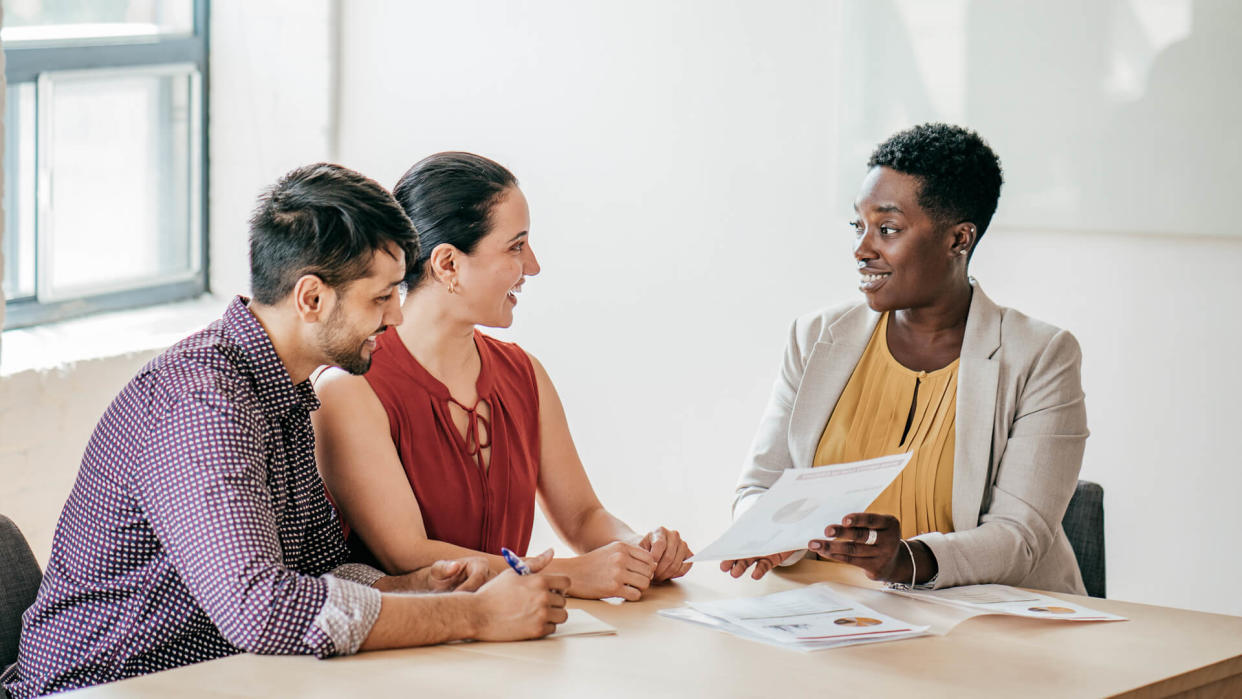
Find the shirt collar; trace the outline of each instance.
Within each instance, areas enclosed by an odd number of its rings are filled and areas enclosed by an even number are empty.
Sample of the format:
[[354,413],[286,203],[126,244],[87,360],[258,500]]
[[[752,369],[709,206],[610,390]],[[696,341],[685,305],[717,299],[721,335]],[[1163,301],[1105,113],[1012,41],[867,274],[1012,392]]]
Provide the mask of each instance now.
[[240,295],[235,297],[226,310],[222,322],[223,333],[240,349],[241,364],[253,378],[255,389],[265,414],[281,419],[297,407],[309,412],[319,408],[320,403],[309,380],[294,385],[285,366],[279,357],[267,332],[248,308],[249,299]]

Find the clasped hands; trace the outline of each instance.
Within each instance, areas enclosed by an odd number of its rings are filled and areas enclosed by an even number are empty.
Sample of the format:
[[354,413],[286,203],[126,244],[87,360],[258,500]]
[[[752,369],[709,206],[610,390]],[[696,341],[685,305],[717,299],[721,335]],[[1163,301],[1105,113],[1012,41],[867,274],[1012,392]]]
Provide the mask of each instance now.
[[[844,517],[841,523],[827,526],[824,531],[825,538],[808,541],[808,549],[827,559],[861,567],[871,580],[892,580],[900,568],[909,569],[902,565],[901,525],[898,519],[890,515],[867,513],[853,513]],[[771,570],[794,555],[797,551],[787,551],[766,556],[722,561],[719,568],[737,579],[753,565],[752,578],[758,580]]]
[[685,561],[693,554],[677,531],[660,527],[640,536],[636,535],[625,541],[615,541],[573,558],[559,559],[554,564],[554,569],[569,576],[571,580],[568,595],[588,599],[619,597],[629,601],[638,601],[652,583],[664,582],[684,575],[693,565]]

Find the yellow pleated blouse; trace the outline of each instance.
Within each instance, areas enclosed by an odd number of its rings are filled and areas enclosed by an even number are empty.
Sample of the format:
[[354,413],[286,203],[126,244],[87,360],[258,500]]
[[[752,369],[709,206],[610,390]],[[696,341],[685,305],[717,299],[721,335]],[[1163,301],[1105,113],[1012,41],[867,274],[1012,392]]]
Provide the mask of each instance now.
[[890,353],[886,337],[889,314],[885,312],[882,317],[828,421],[815,454],[813,466],[826,466],[913,451],[913,457],[894,482],[867,508],[868,512],[895,515],[901,522],[903,539],[933,531],[952,532],[952,493],[955,440],[956,393],[959,360],[932,372],[913,371],[900,364]]

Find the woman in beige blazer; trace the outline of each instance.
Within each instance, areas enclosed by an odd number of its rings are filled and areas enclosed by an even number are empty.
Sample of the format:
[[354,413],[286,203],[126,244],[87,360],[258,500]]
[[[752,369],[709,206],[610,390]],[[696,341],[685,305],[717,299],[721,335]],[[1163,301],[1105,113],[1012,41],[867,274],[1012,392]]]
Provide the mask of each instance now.
[[[817,455],[834,446],[826,429],[844,393],[874,397],[877,386],[848,387],[870,343],[914,375],[923,376],[953,369],[957,399],[940,407],[949,442],[927,468],[951,468],[951,487],[935,494],[943,500],[951,490],[951,507],[940,501],[947,531],[922,531],[902,539],[902,522],[892,514],[871,512],[848,515],[842,523],[826,523],[825,540],[808,541],[808,548],[823,557],[863,567],[870,578],[940,587],[991,582],[1084,594],[1082,580],[1061,522],[1076,485],[1087,433],[1079,344],[1070,333],[994,303],[966,272],[970,257],[994,214],[1001,183],[1000,161],[976,133],[955,126],[926,124],[895,135],[874,151],[855,206],[855,253],[866,301],[805,316],[795,321],[773,393],[737,486],[733,516],[739,516],[789,468],[811,468]],[[805,552],[786,552],[761,558],[724,562],[721,567],[737,578],[753,563],[756,579],[776,565],[794,563]],[[904,420],[906,405],[884,408]]]

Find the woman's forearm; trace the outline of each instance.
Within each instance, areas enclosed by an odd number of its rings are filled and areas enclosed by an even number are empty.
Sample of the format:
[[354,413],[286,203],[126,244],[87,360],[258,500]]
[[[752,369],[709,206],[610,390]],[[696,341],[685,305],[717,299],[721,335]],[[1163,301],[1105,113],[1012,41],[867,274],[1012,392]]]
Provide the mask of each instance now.
[[585,513],[574,530],[563,532],[563,536],[573,549],[580,554],[588,552],[616,541],[623,541],[636,544],[640,537],[625,523],[610,513],[604,507],[600,506]]

